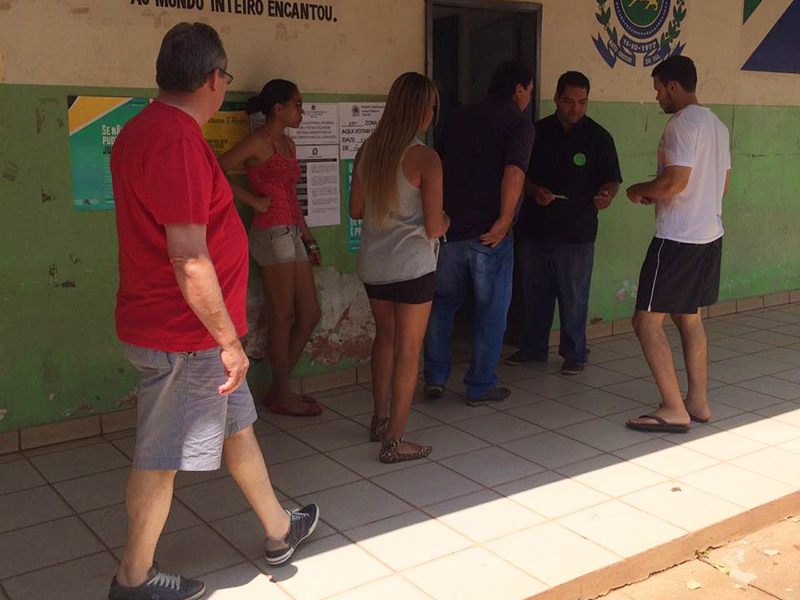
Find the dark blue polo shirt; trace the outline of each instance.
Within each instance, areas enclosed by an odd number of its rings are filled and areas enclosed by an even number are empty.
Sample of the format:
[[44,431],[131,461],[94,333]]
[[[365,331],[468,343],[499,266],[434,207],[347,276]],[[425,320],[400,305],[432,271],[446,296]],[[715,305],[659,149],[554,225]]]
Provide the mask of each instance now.
[[514,164],[524,172],[528,170],[534,138],[534,126],[530,119],[522,114],[513,99],[491,96],[481,101],[461,107],[453,113],[446,131],[443,148],[444,186],[444,209],[451,219],[451,225],[447,235],[447,241],[460,241],[474,239],[489,231],[500,215],[501,203],[501,184],[505,167]]
[[604,183],[622,181],[618,159],[613,138],[604,128],[586,116],[569,131],[565,131],[555,114],[536,122],[537,137],[533,149],[528,177],[536,185],[545,187],[555,194],[568,196],[569,200],[557,199],[547,206],[541,206],[531,197],[525,198],[520,214],[519,227],[523,236],[539,241],[565,243],[590,243],[595,241],[598,227],[598,212],[594,203],[594,197]]

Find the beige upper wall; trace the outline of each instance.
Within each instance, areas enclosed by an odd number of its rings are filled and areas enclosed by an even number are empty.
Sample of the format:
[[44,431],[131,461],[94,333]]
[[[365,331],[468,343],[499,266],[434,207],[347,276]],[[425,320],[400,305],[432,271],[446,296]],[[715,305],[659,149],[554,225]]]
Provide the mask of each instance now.
[[[695,60],[698,70],[700,100],[707,103],[765,104],[774,105],[799,105],[800,75],[742,72],[741,66],[792,0],[765,0],[746,25],[742,26],[743,0],[686,0],[687,15],[684,21],[680,41],[686,44],[684,53]],[[543,21],[542,96],[552,97],[558,76],[567,69],[583,70],[593,83],[592,95],[595,100],[653,102],[655,94],[649,69],[639,65],[632,67],[619,63],[611,70],[601,57],[591,39],[603,31],[595,17],[597,3],[593,0],[543,0]],[[613,0],[608,0],[607,6],[613,5]]]
[[230,89],[256,91],[270,78],[281,77],[297,81],[302,89],[316,92],[385,94],[394,77],[404,71],[421,69],[424,64],[424,3],[416,0],[310,0],[332,5],[337,23],[273,18],[262,16],[211,13],[209,0],[205,0],[204,10],[154,8],[156,0],[150,0],[148,7],[137,6],[129,0],[5,0],[0,3],[0,58],[0,82],[5,71],[5,83],[150,88],[155,86],[155,62],[161,40],[168,29],[180,21],[202,21],[214,26],[222,37],[229,59],[229,71],[236,77]]
[[[202,20],[218,28],[228,51],[230,70],[235,76],[233,90],[257,90],[270,77],[295,79],[305,91],[340,93],[385,93],[396,75],[404,71],[424,69],[425,32],[424,21],[424,0],[322,0],[333,6],[336,23],[212,13],[206,0],[204,11],[155,8],[155,0],[147,7],[140,7],[127,0],[5,0],[0,3],[0,80],[8,83],[57,84],[121,87],[154,87],[154,63],[162,36],[172,25],[183,20]],[[800,76],[743,72],[740,67],[791,0],[765,0],[746,25],[742,25],[742,0],[686,0],[688,10],[680,39],[699,68],[701,101],[712,103],[798,105],[797,92]],[[654,94],[648,68],[619,64],[611,70],[597,52],[591,37],[603,31],[595,17],[597,3],[593,0],[543,0],[542,96],[551,97],[558,75],[567,69],[581,69],[592,79],[594,100],[652,102]]]

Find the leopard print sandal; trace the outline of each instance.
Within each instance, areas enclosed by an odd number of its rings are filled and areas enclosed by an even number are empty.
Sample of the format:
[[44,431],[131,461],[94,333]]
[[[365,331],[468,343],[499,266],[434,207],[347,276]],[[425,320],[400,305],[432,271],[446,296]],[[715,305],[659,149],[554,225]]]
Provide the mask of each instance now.
[[370,440],[373,442],[382,442],[385,438],[389,423],[389,418],[380,418],[373,415],[370,428]]
[[404,440],[403,438],[397,439],[386,437],[383,441],[379,456],[380,463],[397,463],[401,462],[421,459],[426,457],[432,452],[432,446],[414,444],[419,448],[415,451],[409,452],[400,452],[399,447]]

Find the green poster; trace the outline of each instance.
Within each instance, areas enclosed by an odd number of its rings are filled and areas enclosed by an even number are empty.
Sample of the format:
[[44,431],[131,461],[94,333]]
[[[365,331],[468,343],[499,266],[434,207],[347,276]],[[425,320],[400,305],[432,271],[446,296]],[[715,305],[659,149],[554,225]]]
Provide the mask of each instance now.
[[125,123],[147,106],[148,98],[126,98],[73,96],[68,98],[69,106],[68,111],[70,144],[73,208],[78,211],[97,210],[114,210],[114,202],[110,168],[111,150],[115,140]]
[[342,160],[345,170],[344,185],[344,189],[347,211],[347,248],[349,252],[358,252],[360,249],[360,238],[361,234],[362,220],[352,219],[349,215],[349,204],[351,181],[353,173],[354,161],[353,159]]

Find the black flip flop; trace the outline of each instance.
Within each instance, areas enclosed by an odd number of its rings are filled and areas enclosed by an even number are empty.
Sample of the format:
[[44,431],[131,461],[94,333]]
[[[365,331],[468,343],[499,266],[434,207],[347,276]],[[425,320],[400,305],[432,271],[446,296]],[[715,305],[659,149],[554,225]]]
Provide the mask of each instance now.
[[669,423],[659,416],[652,414],[638,416],[639,419],[647,418],[655,420],[657,424],[637,424],[630,421],[626,422],[626,427],[634,430],[646,432],[686,433],[691,429],[688,425],[684,425]]
[[709,419],[701,419],[690,414],[690,420],[693,422],[700,424],[707,424],[709,421]]

